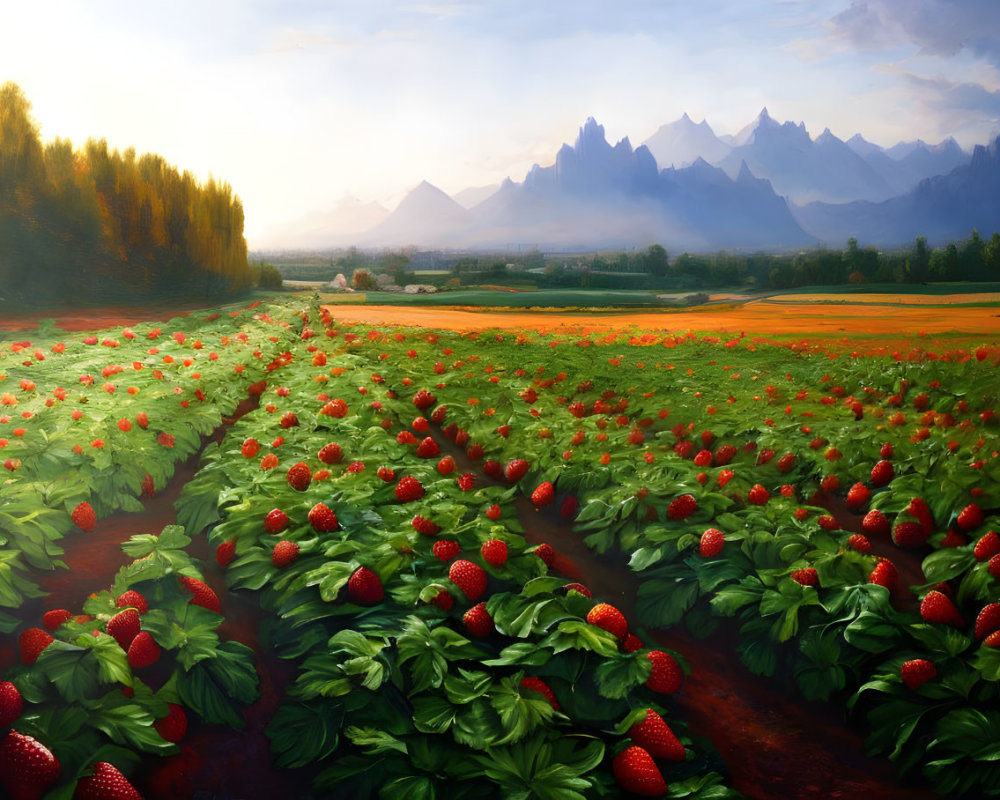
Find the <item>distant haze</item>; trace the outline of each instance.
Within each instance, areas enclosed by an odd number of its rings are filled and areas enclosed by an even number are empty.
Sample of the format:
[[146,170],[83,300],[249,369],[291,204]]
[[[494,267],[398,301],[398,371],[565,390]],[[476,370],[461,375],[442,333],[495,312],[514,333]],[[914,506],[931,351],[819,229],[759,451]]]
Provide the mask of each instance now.
[[[936,144],[951,135],[967,153],[1000,133],[1000,4],[992,0],[707,0],[697,3],[627,0],[613,4],[561,0],[482,3],[463,0],[364,3],[334,2],[125,3],[121,0],[53,0],[6,5],[0,35],[0,79],[17,82],[31,101],[44,138],[106,138],[111,146],[159,153],[182,170],[229,181],[245,203],[247,240],[252,248],[305,241],[336,209],[391,210],[424,179],[453,197],[466,188],[499,186],[508,176],[519,182],[535,165],[551,166],[561,144],[591,115],[606,125],[608,140],[641,143],[686,112],[695,123],[706,120],[717,136],[734,135],[766,105],[773,120],[800,122],[816,137],[827,128],[844,143],[856,134],[882,147],[917,139]],[[899,188],[884,174],[870,184],[872,195]],[[740,164],[719,164],[733,177]]]

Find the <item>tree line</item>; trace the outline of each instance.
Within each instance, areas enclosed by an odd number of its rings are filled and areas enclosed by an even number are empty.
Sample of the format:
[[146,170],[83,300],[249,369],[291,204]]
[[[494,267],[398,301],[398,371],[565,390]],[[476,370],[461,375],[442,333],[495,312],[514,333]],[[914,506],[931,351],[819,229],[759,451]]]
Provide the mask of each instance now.
[[849,239],[844,250],[820,248],[796,253],[740,253],[721,251],[711,254],[682,253],[670,260],[661,245],[653,245],[647,250],[552,259],[538,281],[539,286],[688,290],[712,287],[755,287],[763,289],[784,289],[805,286],[876,283],[883,284],[904,284],[962,281],[1000,281],[1000,233],[994,232],[987,241],[974,229],[968,239],[937,248],[929,247],[925,237],[917,237],[910,247],[888,250],[860,246],[855,238]]
[[211,179],[203,185],[189,172],[180,172],[158,155],[136,155],[134,149],[110,150],[105,140],[88,140],[81,150],[62,138],[43,145],[28,102],[18,85],[9,82],[0,87],[0,304],[13,306],[210,296],[244,288],[253,283],[243,231],[243,206],[228,184]]

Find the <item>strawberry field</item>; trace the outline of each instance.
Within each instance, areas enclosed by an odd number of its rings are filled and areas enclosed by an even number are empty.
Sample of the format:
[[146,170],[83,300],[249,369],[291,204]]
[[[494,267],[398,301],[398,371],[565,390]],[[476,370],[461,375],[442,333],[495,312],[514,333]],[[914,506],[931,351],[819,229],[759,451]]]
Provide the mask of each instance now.
[[[697,652],[710,647],[735,664],[741,684],[783,685],[791,703],[820,704],[875,757],[892,760],[897,796],[1000,796],[1000,408],[999,349],[988,340],[966,349],[876,357],[693,333],[521,334],[492,331],[465,333],[343,323],[317,304],[266,302],[90,333],[68,333],[48,323],[0,341],[0,727],[0,780],[12,798],[131,797],[497,798],[778,797],[741,779],[733,755],[697,714]],[[100,542],[103,571],[87,572],[73,558],[88,541]],[[141,529],[144,512],[166,497],[176,510],[153,531]],[[114,539],[101,533],[132,520],[138,528]]]

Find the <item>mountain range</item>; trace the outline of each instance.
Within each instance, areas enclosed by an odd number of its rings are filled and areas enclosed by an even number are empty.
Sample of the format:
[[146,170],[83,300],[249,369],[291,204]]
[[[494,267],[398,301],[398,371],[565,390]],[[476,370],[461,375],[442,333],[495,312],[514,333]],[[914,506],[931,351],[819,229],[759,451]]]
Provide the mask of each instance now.
[[802,123],[778,122],[765,110],[734,136],[717,136],[705,120],[697,124],[687,115],[662,127],[636,148],[627,137],[611,145],[602,126],[591,118],[581,127],[573,145],[563,144],[551,166],[534,165],[519,183],[509,178],[498,187],[475,187],[451,196],[425,181],[409,193],[392,213],[373,215],[374,224],[349,235],[331,229],[330,244],[375,247],[411,245],[440,248],[491,249],[530,244],[544,250],[579,250],[644,247],[657,241],[673,252],[727,249],[793,249],[824,243],[839,247],[852,235],[863,245],[895,246],[924,234],[932,245],[968,236],[975,225],[986,235],[1000,228],[1000,138],[988,146],[977,146],[971,158],[951,137],[934,146],[917,140],[885,149],[856,135],[844,142],[827,130],[813,139]]

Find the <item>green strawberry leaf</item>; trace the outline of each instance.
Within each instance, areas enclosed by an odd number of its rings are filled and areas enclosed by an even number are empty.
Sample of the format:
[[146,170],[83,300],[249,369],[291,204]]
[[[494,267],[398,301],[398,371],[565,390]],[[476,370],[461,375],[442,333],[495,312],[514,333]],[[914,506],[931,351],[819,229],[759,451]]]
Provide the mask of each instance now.
[[612,656],[618,653],[617,641],[613,635],[606,631],[581,620],[567,620],[559,623],[556,630],[539,643],[539,648],[548,648],[557,654],[570,649],[583,650],[588,650],[602,656]]
[[652,663],[642,650],[633,653],[622,655],[616,658],[608,658],[598,665],[595,674],[598,690],[602,696],[611,699],[625,699],[633,689],[643,684],[648,680],[652,670]]
[[95,694],[99,686],[98,667],[91,648],[74,645],[56,639],[37,657],[36,666],[57,689],[62,698],[69,703],[79,702]]
[[101,705],[91,711],[87,721],[89,725],[101,731],[116,744],[133,748],[142,752],[163,754],[177,751],[176,745],[163,739],[153,726],[154,718],[149,711],[134,703],[130,702],[119,691],[116,698],[114,692],[102,699]]
[[177,690],[182,703],[193,710],[207,722],[225,724],[241,730],[245,723],[239,708],[253,702],[259,696],[259,683],[250,648],[235,642],[227,641],[218,644],[215,657],[199,661],[189,670],[178,675]]
[[281,704],[264,731],[269,739],[276,766],[284,768],[300,767],[327,757],[335,751],[339,743],[339,732],[343,724],[344,710],[340,704],[326,701],[313,700],[308,705],[296,704]]
[[501,745],[519,741],[539,728],[547,725],[556,713],[548,700],[536,692],[526,692],[523,696],[518,688],[522,674],[518,674],[504,678],[490,691],[490,701],[500,720],[501,725],[506,734],[495,743]]

